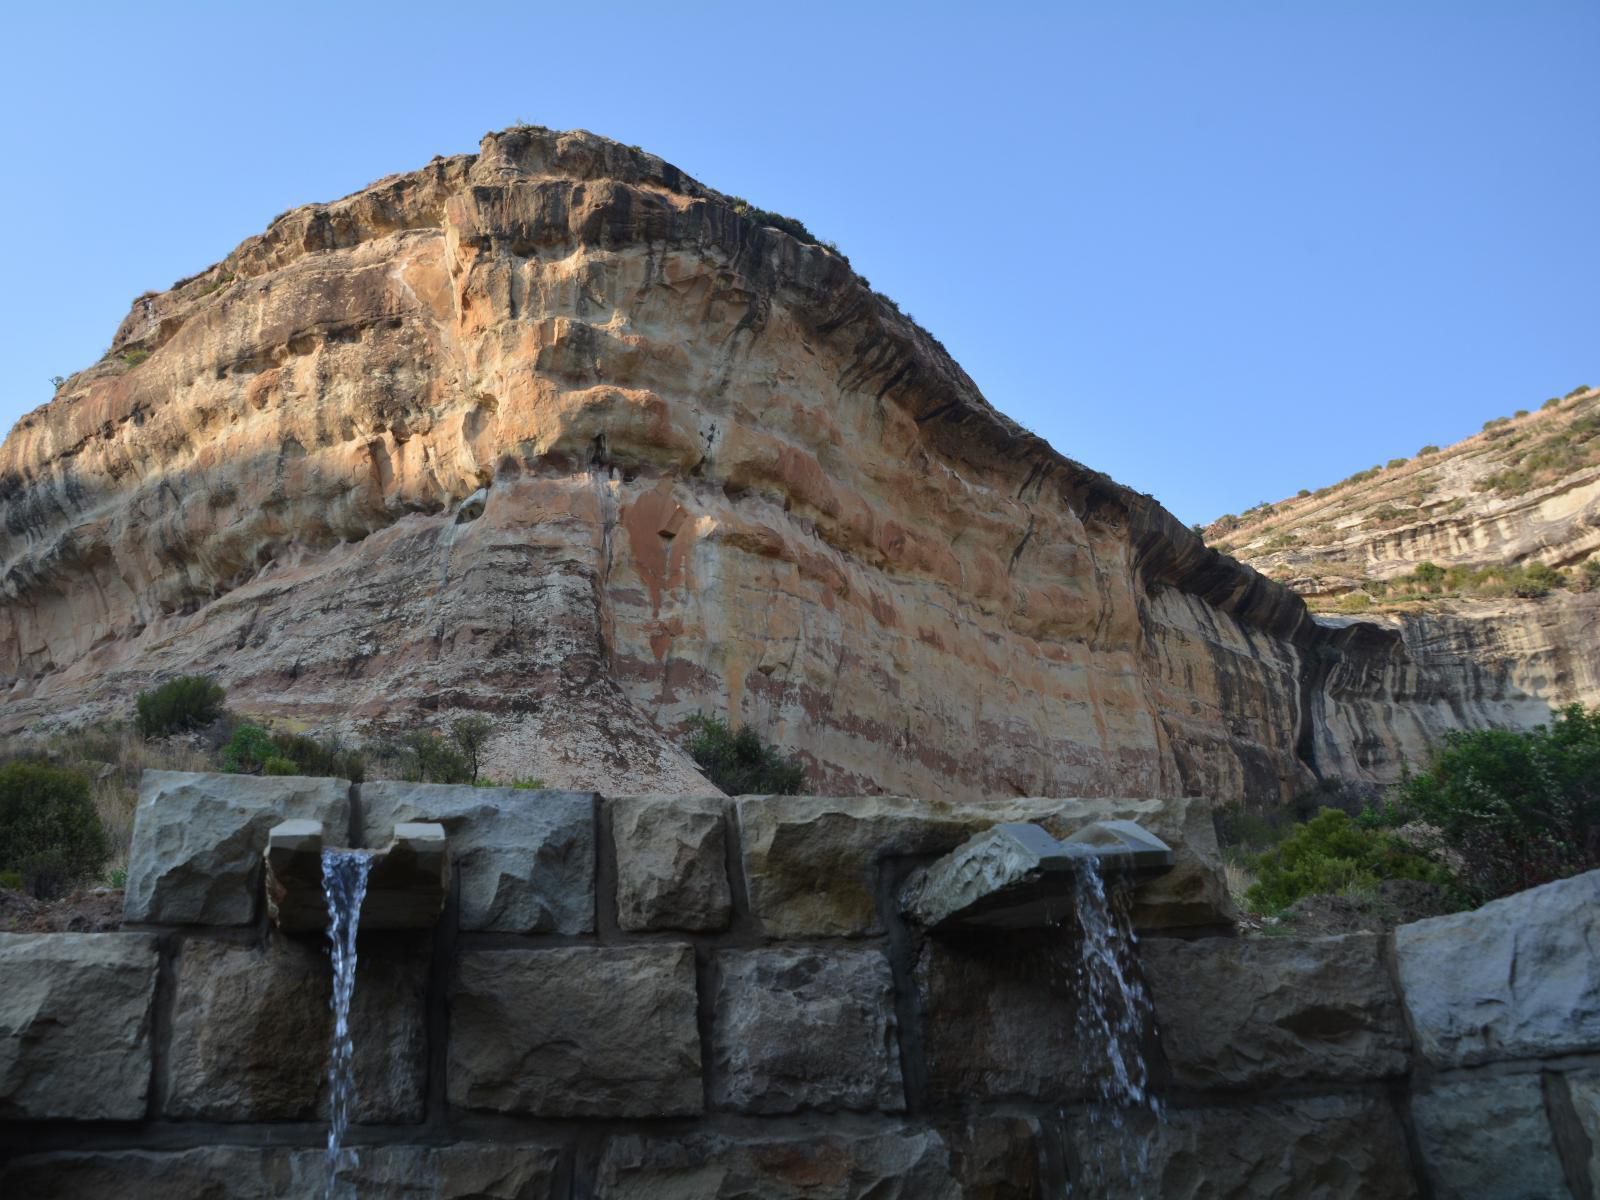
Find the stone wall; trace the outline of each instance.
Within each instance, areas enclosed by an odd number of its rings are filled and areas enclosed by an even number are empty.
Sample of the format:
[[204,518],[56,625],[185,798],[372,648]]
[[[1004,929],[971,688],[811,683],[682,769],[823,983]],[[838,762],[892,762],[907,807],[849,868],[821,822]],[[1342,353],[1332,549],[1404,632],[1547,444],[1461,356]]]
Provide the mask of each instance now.
[[[1589,1195],[1600,1137],[1600,971],[1593,952],[1600,873],[1382,937],[1227,938],[1228,914],[1204,803],[1026,799],[955,804],[882,797],[641,797],[149,773],[141,798],[123,932],[0,936],[0,1196],[90,1198],[317,1195],[322,1182],[329,972],[322,942],[273,932],[262,910],[261,852],[273,813],[309,815],[358,844],[382,845],[396,820],[445,823],[455,858],[450,900],[435,931],[363,935],[354,1006],[358,1092],[346,1185],[355,1196],[1008,1198],[1077,1194],[1191,1196]],[[1179,868],[1140,890],[1133,907],[1157,1027],[1147,1041],[1165,1120],[1117,1122],[1091,1102],[1097,1047],[1081,1044],[1062,962],[1074,952],[1068,933],[940,942],[904,925],[893,898],[907,872],[998,820],[1032,819],[1061,835],[1096,817],[1133,815],[1175,846]]]

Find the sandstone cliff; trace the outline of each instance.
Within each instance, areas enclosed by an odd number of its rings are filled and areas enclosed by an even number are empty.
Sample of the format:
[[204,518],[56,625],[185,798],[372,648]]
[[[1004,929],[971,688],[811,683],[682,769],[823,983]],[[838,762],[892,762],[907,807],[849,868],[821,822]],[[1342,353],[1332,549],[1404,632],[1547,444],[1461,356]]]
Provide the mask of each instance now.
[[238,709],[363,736],[476,708],[497,715],[489,771],[614,792],[704,788],[672,736],[696,710],[730,714],[805,757],[818,790],[903,792],[920,796],[1279,795],[1330,769],[1382,780],[1442,728],[1542,715],[1541,692],[1447,653],[1423,660],[1409,641],[1373,624],[1318,624],[1291,590],[1208,548],[1157,504],[1070,460],[993,410],[945,350],[824,247],[788,233],[655,157],[591,135],[520,127],[337,202],[290,211],[204,273],[136,302],[107,355],[16,426],[1,449],[0,732],[115,715],[153,678],[194,670],[218,675]]

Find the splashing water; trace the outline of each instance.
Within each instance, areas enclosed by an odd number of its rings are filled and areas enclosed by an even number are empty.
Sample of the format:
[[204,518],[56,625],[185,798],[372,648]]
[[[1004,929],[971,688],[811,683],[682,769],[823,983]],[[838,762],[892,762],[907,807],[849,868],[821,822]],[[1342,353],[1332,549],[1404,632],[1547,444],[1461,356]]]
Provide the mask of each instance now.
[[[1140,980],[1134,955],[1137,941],[1124,907],[1109,900],[1097,860],[1085,859],[1076,880],[1075,909],[1082,941],[1074,971],[1078,997],[1075,1034],[1093,1085],[1093,1097],[1087,1108],[1088,1134],[1083,1183],[1089,1195],[1104,1195],[1113,1181],[1136,1195],[1142,1193],[1148,1166],[1149,1139],[1165,1115],[1159,1098],[1152,1093],[1142,1043],[1147,1028],[1153,1029],[1152,1008]],[[1115,1180],[1107,1180],[1107,1170],[1116,1167]]]
[[372,852],[324,849],[322,856],[322,885],[328,913],[333,976],[332,1007],[334,1018],[328,1069],[330,1124],[328,1136],[325,1197],[332,1199],[340,1163],[341,1143],[347,1130],[354,1093],[353,1046],[349,1023],[350,1004],[354,989],[357,960],[357,932],[372,859]]

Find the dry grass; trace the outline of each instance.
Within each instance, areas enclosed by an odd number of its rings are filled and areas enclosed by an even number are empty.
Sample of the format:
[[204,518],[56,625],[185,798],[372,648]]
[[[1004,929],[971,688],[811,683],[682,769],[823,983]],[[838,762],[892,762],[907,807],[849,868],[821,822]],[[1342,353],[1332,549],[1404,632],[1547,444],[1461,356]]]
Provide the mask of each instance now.
[[1247,892],[1257,881],[1256,875],[1241,862],[1234,860],[1225,860],[1223,865],[1225,885],[1234,904],[1240,911],[1253,911],[1245,897]]

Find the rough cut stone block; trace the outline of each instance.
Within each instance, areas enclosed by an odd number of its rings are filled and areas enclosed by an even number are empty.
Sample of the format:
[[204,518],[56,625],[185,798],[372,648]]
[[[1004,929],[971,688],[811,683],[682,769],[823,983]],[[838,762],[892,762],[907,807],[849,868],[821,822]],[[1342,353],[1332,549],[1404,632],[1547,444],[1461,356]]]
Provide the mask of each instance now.
[[1406,1073],[1408,1040],[1398,1002],[1381,959],[1381,940],[1374,934],[1353,934],[1325,938],[1210,939],[1188,942],[1165,939],[1143,939],[1139,952],[1155,1009],[1162,1045],[1177,1082],[1189,1087],[1251,1087],[1308,1080],[1362,1080]]
[[894,1012],[893,981],[888,959],[877,949],[778,948],[726,952],[717,957],[718,977],[713,1034],[713,1098],[715,1105],[755,1113],[781,1113],[803,1108],[902,1111],[904,1104]]
[[1411,1109],[1419,1150],[1428,1170],[1435,1200],[1495,1200],[1499,1198],[1562,1198],[1569,1194],[1547,1116],[1542,1082],[1538,1073],[1459,1080],[1441,1083],[1412,1096]]
[[1086,1109],[1072,1113],[1068,1126],[1068,1169],[1073,1181],[1072,1196],[1090,1196],[1100,1200],[1145,1200],[1152,1197],[1193,1199],[1231,1197],[1247,1200],[1311,1197],[1328,1200],[1405,1200],[1418,1195],[1399,1118],[1387,1100],[1370,1096],[1344,1095],[1297,1099],[1258,1105],[1169,1110],[1165,1121],[1156,1125],[1146,1116],[1119,1128],[1104,1115],[1094,1120]]
[[151,1011],[158,966],[157,944],[149,934],[0,934],[0,1119],[136,1120],[144,1117],[152,1067]]
[[596,1200],[1008,1200],[1041,1196],[1034,1125],[1022,1119],[991,1119],[965,1127],[941,1129],[910,1125],[863,1133],[830,1133],[788,1138],[737,1138],[716,1134],[691,1134],[680,1137],[617,1136],[607,1143],[596,1182]]
[[[265,947],[189,940],[179,953],[165,1116],[223,1121],[307,1120],[327,1116],[326,1073],[331,1034],[331,971],[322,946],[316,941],[273,937]],[[352,1005],[356,1099],[351,1118],[358,1123],[404,1123],[422,1120],[426,1069],[425,1011],[428,949],[424,940],[361,940]]]
[[977,940],[952,946],[931,938],[924,945],[915,968],[929,1096],[935,1103],[964,1103],[973,1099],[1027,1098],[1060,1103],[1084,1091],[1096,1056],[1079,1045],[1074,1027],[1078,1004],[1066,981],[1071,973],[1062,956],[1070,951],[1065,937],[999,939],[998,935],[983,935]]
[[1401,987],[1420,1050],[1438,1066],[1464,1066],[1492,1061],[1600,1050],[1600,903],[1600,871],[1593,871],[1489,903],[1475,911],[1423,920],[1395,929],[1395,944]]
[[1170,846],[1176,859],[1173,871],[1138,887],[1134,923],[1143,929],[1222,925],[1233,920],[1207,801],[1195,798],[1161,800],[1020,798],[960,803],[887,796],[845,797],[746,796],[735,801],[741,848],[752,910],[772,937],[853,936],[882,932],[876,897],[878,863],[886,857],[946,853],[973,835],[1001,822],[1037,822],[1053,837],[1064,839],[1095,820],[1135,820]]
[[594,925],[594,795],[585,793],[379,781],[362,785],[360,797],[362,845],[375,848],[389,845],[397,823],[434,822],[445,826],[452,868],[460,883],[460,928],[467,930],[574,934],[592,932]]
[[[229,1146],[180,1151],[117,1151],[49,1154],[16,1159],[0,1172],[0,1195],[37,1200],[186,1200],[190,1197],[266,1200],[323,1196],[325,1158],[323,1150]],[[340,1170],[339,1200],[556,1200],[561,1151],[553,1147],[495,1143],[460,1143],[439,1147],[393,1146],[356,1148],[357,1162]]]
[[545,950],[478,950],[463,953],[452,990],[447,1088],[450,1102],[457,1106],[550,1117],[637,1117],[699,1114],[704,1108],[693,950],[687,944],[617,948],[573,947]]
[[[1586,1070],[1566,1074],[1565,1081],[1579,1132],[1588,1144],[1587,1172],[1591,1190],[1600,1190],[1600,1070]],[[1581,1153],[1573,1155],[1574,1159],[1581,1159]]]
[[731,912],[731,897],[725,862],[724,799],[720,797],[637,797],[616,799],[609,805],[617,859],[617,897],[619,925],[628,930],[719,930],[727,927]]
[[344,844],[349,827],[349,784],[344,780],[153,771],[143,772],[130,852],[124,907],[126,921],[176,924],[249,925],[262,904],[265,850],[270,829],[286,819],[301,818],[322,823],[330,844]]

